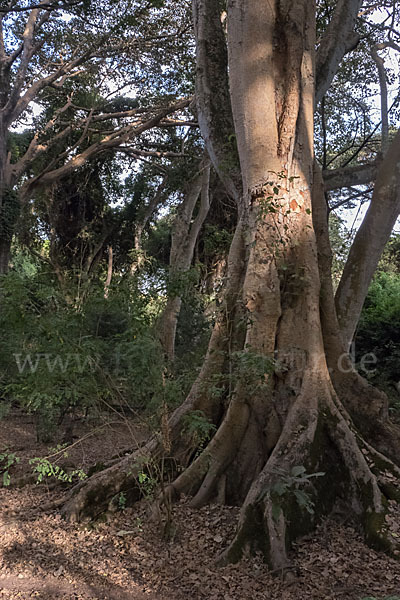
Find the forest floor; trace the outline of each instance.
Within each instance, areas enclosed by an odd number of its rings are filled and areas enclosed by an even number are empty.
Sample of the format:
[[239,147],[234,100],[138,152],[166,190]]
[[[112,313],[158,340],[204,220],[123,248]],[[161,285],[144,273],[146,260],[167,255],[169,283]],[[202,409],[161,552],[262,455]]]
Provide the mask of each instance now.
[[[367,547],[360,536],[342,516],[323,521],[314,534],[298,541],[292,553],[297,575],[289,584],[278,574],[269,574],[259,558],[244,559],[240,564],[221,568],[216,566],[215,559],[233,536],[238,515],[238,508],[213,505],[194,511],[183,501],[173,508],[176,533],[172,541],[164,542],[158,528],[149,517],[149,501],[144,500],[136,506],[116,512],[108,521],[89,526],[64,522],[58,511],[45,507],[63,496],[65,489],[59,484],[52,488],[50,482],[38,485],[33,480],[21,486],[29,468],[27,457],[47,456],[53,452],[46,446],[36,443],[32,417],[15,413],[0,421],[0,450],[7,448],[23,458],[11,473],[12,486],[0,489],[0,599],[119,600],[247,600],[293,600],[314,599],[361,600],[368,598],[400,600],[400,562]],[[84,469],[132,446],[132,437],[140,442],[146,434],[142,427],[127,419],[119,422],[108,417],[114,423],[106,425],[98,422],[94,428],[81,422],[75,431],[79,437],[86,436],[71,448],[64,462]],[[400,538],[400,510],[396,510],[393,526]]]

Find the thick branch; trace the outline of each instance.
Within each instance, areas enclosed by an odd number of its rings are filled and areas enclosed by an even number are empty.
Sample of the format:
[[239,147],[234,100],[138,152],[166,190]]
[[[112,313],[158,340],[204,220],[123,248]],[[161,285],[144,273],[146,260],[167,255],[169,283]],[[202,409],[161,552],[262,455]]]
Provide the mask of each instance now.
[[[173,224],[170,257],[170,274],[175,277],[188,271],[193,260],[194,250],[201,228],[208,213],[210,204],[209,192],[210,176],[210,161],[206,156],[201,163],[199,171],[190,183],[182,203],[179,207]],[[181,294],[174,292],[169,298],[160,320],[160,340],[166,355],[171,362],[174,360],[176,329],[182,301]],[[193,213],[200,197],[200,204],[197,216],[191,225]]]
[[388,240],[400,211],[400,131],[398,131],[388,150],[384,160],[379,167],[371,203],[361,226],[358,231],[350,251],[336,295],[335,300],[338,318],[343,338],[346,345],[351,343],[360,315],[363,304],[372,278],[385,245]]
[[[36,9],[31,11],[29,16],[23,33],[21,47],[21,58],[14,84],[7,104],[5,108],[5,112],[6,114],[14,108],[20,96],[26,77],[29,65],[33,55],[37,49],[34,42],[34,38],[36,26],[40,11]],[[40,20],[39,27],[47,21],[50,15],[47,11]],[[16,52],[19,54],[20,49],[18,48]]]
[[376,162],[371,164],[365,164],[340,168],[332,170],[326,170],[323,172],[323,176],[325,191],[331,191],[345,187],[351,187],[368,184],[374,181],[377,175],[378,164]]
[[235,145],[234,126],[230,99],[228,77],[228,61],[225,37],[221,22],[221,12],[219,8],[219,3],[214,0],[193,0],[193,17],[196,40],[196,103],[200,130],[206,146],[208,154],[214,167],[230,196],[238,203],[241,196],[241,181],[239,164]]
[[385,153],[387,148],[389,136],[388,106],[388,93],[384,60],[378,55],[378,46],[374,46],[371,51],[372,57],[377,67],[379,79],[380,88],[381,110],[381,148],[383,153]]
[[78,0],[73,2],[42,2],[30,4],[26,6],[12,6],[4,7],[0,8],[0,15],[8,14],[9,13],[28,12],[37,9],[43,9],[51,11],[66,9],[68,9],[74,6],[81,4],[83,0]]
[[136,217],[135,221],[134,248],[136,252],[135,258],[131,264],[130,271],[132,277],[140,268],[143,262],[142,238],[143,232],[153,214],[161,203],[164,202],[167,196],[166,188],[166,184],[168,180],[168,172],[165,172],[162,181],[158,186],[154,194],[150,199],[148,203]]
[[315,100],[317,105],[328,90],[337,72],[339,65],[345,54],[354,48],[358,43],[359,37],[354,31],[354,27],[362,1],[360,0],[338,0],[331,22],[330,22],[318,48],[316,58],[316,85]]
[[191,103],[191,98],[181,100],[167,107],[162,108],[155,112],[154,115],[141,122],[136,122],[127,125],[104,137],[103,139],[92,144],[86,149],[69,160],[61,167],[48,171],[44,171],[34,179],[24,184],[24,193],[31,191],[33,187],[50,184],[67,175],[84,164],[92,158],[108,150],[114,149],[126,142],[146,131],[154,127],[167,115],[187,107]]

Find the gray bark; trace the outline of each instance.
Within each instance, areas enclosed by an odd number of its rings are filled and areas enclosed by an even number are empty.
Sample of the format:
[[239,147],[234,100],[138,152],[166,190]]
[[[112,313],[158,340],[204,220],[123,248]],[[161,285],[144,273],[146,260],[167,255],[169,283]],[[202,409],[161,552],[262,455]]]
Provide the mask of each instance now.
[[379,164],[377,161],[371,164],[365,164],[340,168],[331,170],[325,170],[323,173],[324,187],[326,192],[346,187],[364,185],[371,183],[375,180]]
[[317,105],[328,90],[337,72],[339,65],[345,54],[351,50],[358,44],[359,36],[354,32],[354,28],[359,10],[363,0],[338,0],[332,19],[321,41],[316,54],[316,80],[315,101]]
[[335,300],[337,313],[344,343],[349,346],[353,338],[369,286],[383,250],[390,236],[400,210],[400,131],[398,131],[387,152],[384,159],[379,168],[371,202],[362,224],[357,233],[351,248],[336,294]]
[[196,102],[199,126],[211,161],[228,193],[236,202],[238,206],[242,195],[240,170],[237,153],[234,128],[229,91],[227,50],[225,36],[222,25],[220,3],[216,0],[193,0],[193,17],[196,40]]
[[[210,165],[208,159],[204,159],[201,164],[200,171],[190,184],[183,201],[179,208],[172,227],[172,234],[170,258],[170,278],[177,281],[190,268],[193,258],[196,241],[208,212],[210,204],[209,190],[210,176]],[[160,319],[160,339],[165,353],[169,361],[174,361],[176,329],[182,302],[179,292],[169,296],[166,306]],[[200,196],[200,203],[197,215],[192,223],[192,216]]]

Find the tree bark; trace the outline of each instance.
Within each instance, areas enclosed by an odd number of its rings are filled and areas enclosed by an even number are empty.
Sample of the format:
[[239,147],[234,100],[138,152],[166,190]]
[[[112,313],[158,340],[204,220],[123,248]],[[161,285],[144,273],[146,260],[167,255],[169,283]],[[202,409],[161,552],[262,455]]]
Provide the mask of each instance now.
[[[209,190],[210,180],[210,165],[207,157],[200,163],[200,171],[189,185],[182,203],[178,208],[172,227],[169,279],[173,289],[168,298],[166,306],[160,319],[160,340],[166,356],[171,363],[174,361],[175,349],[176,328],[182,302],[182,294],[179,289],[183,285],[182,278],[192,264],[195,246],[202,226],[209,210],[210,202]],[[197,215],[192,224],[193,213],[200,197],[200,203]]]
[[134,276],[137,272],[142,267],[144,260],[142,245],[142,236],[146,226],[156,210],[165,198],[165,191],[167,179],[167,174],[162,180],[148,204],[143,210],[142,214],[138,218],[135,223],[134,242],[134,248],[136,255],[131,265],[130,272],[131,276]]
[[340,63],[346,53],[355,48],[359,41],[359,37],[354,30],[354,28],[359,10],[362,4],[362,0],[338,0],[332,18],[322,39],[317,52],[316,61],[316,83],[315,100],[317,105],[329,88],[338,69]]
[[113,249],[111,245],[109,245],[108,248],[108,260],[107,275],[104,287],[104,298],[108,298],[109,293],[109,289],[111,284],[113,268]]
[[348,349],[353,338],[367,292],[383,250],[389,238],[400,211],[400,130],[390,145],[378,171],[371,202],[366,214],[353,242],[336,294],[335,301],[339,324],[344,342]]
[[240,170],[235,141],[235,136],[229,92],[228,71],[228,61],[225,34],[221,22],[221,8],[219,2],[214,0],[193,0],[193,17],[196,41],[196,102],[199,124],[209,157],[228,194],[239,204],[242,196]]

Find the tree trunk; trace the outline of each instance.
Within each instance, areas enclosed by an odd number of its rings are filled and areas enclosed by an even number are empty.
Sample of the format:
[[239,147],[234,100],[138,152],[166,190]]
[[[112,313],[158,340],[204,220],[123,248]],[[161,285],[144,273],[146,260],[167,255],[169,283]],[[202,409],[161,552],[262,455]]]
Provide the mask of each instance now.
[[[237,533],[223,558],[237,562],[246,550],[262,552],[267,563],[275,570],[289,567],[287,549],[293,539],[311,529],[322,515],[327,515],[338,500],[346,502],[349,513],[362,525],[369,543],[391,549],[385,529],[386,498],[398,495],[394,485],[387,485],[391,476],[398,484],[400,469],[376,449],[362,435],[372,429],[366,423],[365,384],[353,370],[344,374],[337,358],[345,351],[335,312],[330,275],[330,253],[321,174],[314,174],[313,133],[314,90],[315,6],[310,1],[230,0],[228,10],[229,76],[235,131],[241,167],[244,194],[239,221],[228,259],[226,295],[201,372],[184,404],[172,416],[169,424],[170,452],[182,469],[167,491],[171,498],[184,494],[192,494],[192,505],[199,506],[212,499],[242,504]],[[127,460],[104,471],[80,488],[65,506],[65,514],[78,519],[105,508],[112,495],[134,483],[132,461],[141,464],[136,456]],[[205,448],[196,448],[185,432],[183,417],[201,409],[217,430]],[[381,432],[390,430],[394,441],[397,431],[389,429],[384,396],[377,394],[370,407],[374,426]],[[137,454],[155,459],[166,452],[159,437],[152,440]],[[215,394],[216,380],[219,385],[219,394]]]
[[109,290],[111,283],[113,268],[113,250],[111,245],[109,245],[108,248],[108,260],[107,275],[104,287],[104,296],[107,300],[109,294]]
[[3,237],[0,241],[0,275],[8,273],[11,251],[11,240],[7,237]]
[[[182,294],[181,289],[184,283],[182,279],[191,266],[195,247],[201,228],[208,213],[210,204],[209,194],[210,176],[210,167],[209,160],[205,159],[201,163],[199,172],[189,186],[182,203],[179,207],[172,228],[172,235],[170,257],[170,270],[169,274],[171,290],[166,306],[160,319],[160,340],[166,356],[172,364],[175,353],[175,341],[177,324],[182,302]],[[197,215],[192,224],[192,218],[200,196],[200,204]]]
[[167,175],[166,175],[157,188],[154,195],[150,200],[147,206],[145,206],[141,214],[138,218],[135,225],[134,244],[135,256],[130,268],[130,275],[133,276],[142,268],[144,261],[144,257],[142,245],[142,236],[146,226],[157,208],[165,198],[166,191]]
[[7,149],[8,132],[7,127],[4,122],[4,117],[2,113],[2,109],[5,101],[4,94],[7,88],[8,79],[4,77],[3,68],[0,60],[0,83],[4,83],[5,89],[1,89],[0,85],[0,274],[6,274],[8,271],[11,252],[11,244],[15,223],[18,213],[18,198],[12,191],[12,180]]

